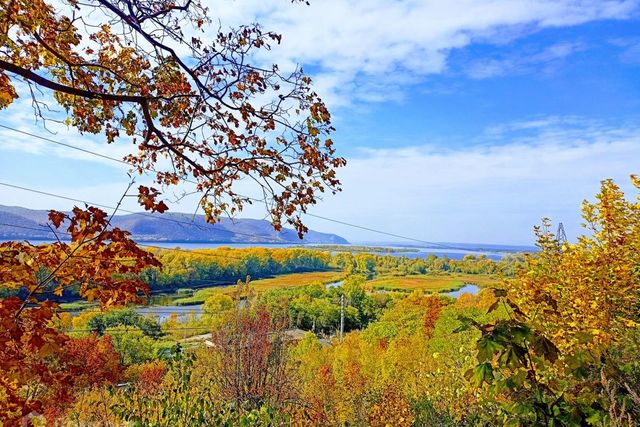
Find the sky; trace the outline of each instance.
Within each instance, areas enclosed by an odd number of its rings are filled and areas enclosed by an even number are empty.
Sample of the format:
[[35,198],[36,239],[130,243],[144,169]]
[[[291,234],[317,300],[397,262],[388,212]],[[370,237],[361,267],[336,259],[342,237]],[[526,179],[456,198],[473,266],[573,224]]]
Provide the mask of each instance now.
[[[277,63],[286,69],[299,65],[313,78],[316,90],[329,106],[337,130],[334,138],[339,154],[347,158],[348,166],[339,171],[344,190],[336,196],[327,196],[309,211],[313,214],[428,241],[509,244],[533,244],[532,228],[544,217],[563,223],[570,241],[581,233],[580,205],[584,199],[593,199],[603,178],[615,179],[631,199],[636,197],[627,177],[640,169],[640,0],[313,0],[309,6],[282,0],[206,0],[212,17],[224,27],[255,22],[283,35],[282,43],[257,60]],[[107,205],[115,205],[127,184],[126,167],[0,128],[0,181]],[[124,142],[109,146],[99,138],[83,136],[63,127],[50,125],[51,133],[35,120],[27,93],[0,114],[0,123],[119,158],[133,147]],[[0,204],[46,209],[71,209],[72,202],[0,186]],[[392,238],[307,216],[304,220],[311,229],[339,234],[352,241],[388,241]],[[169,194],[171,211],[194,212],[197,198]],[[264,210],[258,206],[246,210],[243,216],[264,218]],[[126,207],[138,210],[133,200],[127,200]]]

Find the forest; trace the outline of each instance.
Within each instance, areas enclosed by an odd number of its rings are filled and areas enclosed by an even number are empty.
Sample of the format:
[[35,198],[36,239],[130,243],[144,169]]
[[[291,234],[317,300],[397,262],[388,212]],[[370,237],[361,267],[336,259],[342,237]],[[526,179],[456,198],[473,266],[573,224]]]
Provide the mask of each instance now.
[[[162,251],[156,255],[166,266],[156,279],[233,271],[232,265],[261,265],[272,274],[318,268],[340,274],[342,286],[328,287],[323,284],[253,287],[250,280],[208,295],[200,313],[181,318],[173,313],[163,322],[129,308],[87,308],[75,316],[43,301],[40,311],[24,310],[30,321],[22,324],[21,346],[5,346],[1,359],[13,367],[2,375],[3,423],[10,425],[30,412],[36,425],[303,425],[442,426],[515,425],[577,426],[582,425],[633,426],[640,420],[638,346],[640,203],[628,201],[613,181],[604,181],[595,202],[582,205],[586,230],[576,243],[559,242],[546,219],[535,231],[540,251],[496,261],[474,256],[454,260],[431,257],[425,259],[293,249],[219,249],[192,255],[181,251]],[[439,276],[453,272],[498,278],[475,295],[467,294],[454,298],[420,289],[380,290],[372,286],[376,277]],[[221,261],[202,254],[233,251],[238,260]],[[2,310],[20,310],[10,297],[2,301]],[[46,253],[51,245],[40,245],[35,250]],[[139,277],[150,277],[148,270],[139,270]],[[640,180],[632,179],[640,191]],[[2,243],[4,251],[13,244]]]

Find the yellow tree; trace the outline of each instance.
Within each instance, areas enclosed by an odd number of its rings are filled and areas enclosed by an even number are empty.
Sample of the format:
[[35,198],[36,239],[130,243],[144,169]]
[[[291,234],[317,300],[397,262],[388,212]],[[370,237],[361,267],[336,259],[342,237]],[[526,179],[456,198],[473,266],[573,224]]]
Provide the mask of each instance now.
[[[630,407],[638,385],[622,381],[612,403],[610,395],[605,394],[602,377],[622,378],[626,369],[617,349],[630,334],[638,334],[638,311],[640,300],[640,203],[627,200],[618,186],[612,180],[604,180],[595,202],[584,202],[582,208],[584,225],[588,233],[579,237],[575,244],[560,243],[549,230],[549,220],[535,229],[540,252],[527,257],[517,276],[507,283],[506,289],[495,291],[500,298],[492,305],[491,310],[503,304],[509,313],[509,318],[485,325],[474,324],[483,332],[477,346],[480,365],[470,374],[478,385],[487,382],[493,384],[497,393],[505,392],[512,403],[506,411],[521,422],[567,425],[584,422],[611,422],[608,411],[624,401],[628,410],[636,416],[639,408]],[[633,175],[632,184],[640,189],[640,181]]]

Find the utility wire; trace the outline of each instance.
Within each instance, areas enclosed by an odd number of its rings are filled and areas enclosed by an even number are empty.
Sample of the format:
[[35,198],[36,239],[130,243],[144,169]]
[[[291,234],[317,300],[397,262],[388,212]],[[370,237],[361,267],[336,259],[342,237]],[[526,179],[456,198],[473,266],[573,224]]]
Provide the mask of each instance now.
[[[343,221],[319,215],[304,212],[303,214],[311,217],[371,232],[401,239],[434,246],[445,249],[457,250],[461,250],[469,252],[482,253],[487,252],[462,247],[458,247],[441,243],[424,240],[402,235],[388,232]],[[89,150],[57,141],[44,137],[0,124],[0,127],[51,143],[69,148],[106,159],[130,166],[134,166],[132,164],[123,160],[108,156]],[[238,194],[238,196],[246,198],[252,201],[263,202],[264,200],[254,198]],[[133,212],[120,209],[125,212],[143,214],[139,212]],[[186,182],[194,183],[196,182],[185,179]],[[79,201],[74,199],[68,199],[74,201]],[[153,168],[150,170],[156,172]],[[100,206],[98,204],[93,205]]]
[[69,144],[65,143],[41,136],[21,130],[4,125],[0,123],[0,128],[2,128],[41,140],[47,142],[69,148],[109,160],[124,164],[125,165],[132,166],[132,164],[123,160],[113,157],[105,155],[89,150],[85,149]]
[[463,250],[471,252],[478,252],[471,249],[467,249],[459,247],[456,247],[444,244],[422,240],[388,232],[383,231],[346,222],[310,213],[305,213],[305,215],[332,222],[347,226],[364,230],[380,234],[403,239],[407,240],[439,247],[448,249]]

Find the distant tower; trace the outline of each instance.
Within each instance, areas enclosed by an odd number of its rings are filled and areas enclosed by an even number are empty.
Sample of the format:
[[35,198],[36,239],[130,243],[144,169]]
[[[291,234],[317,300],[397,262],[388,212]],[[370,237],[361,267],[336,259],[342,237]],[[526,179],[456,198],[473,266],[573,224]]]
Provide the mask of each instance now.
[[561,244],[566,243],[567,243],[567,238],[564,227],[562,222],[558,223],[558,228],[556,236],[557,241]]

